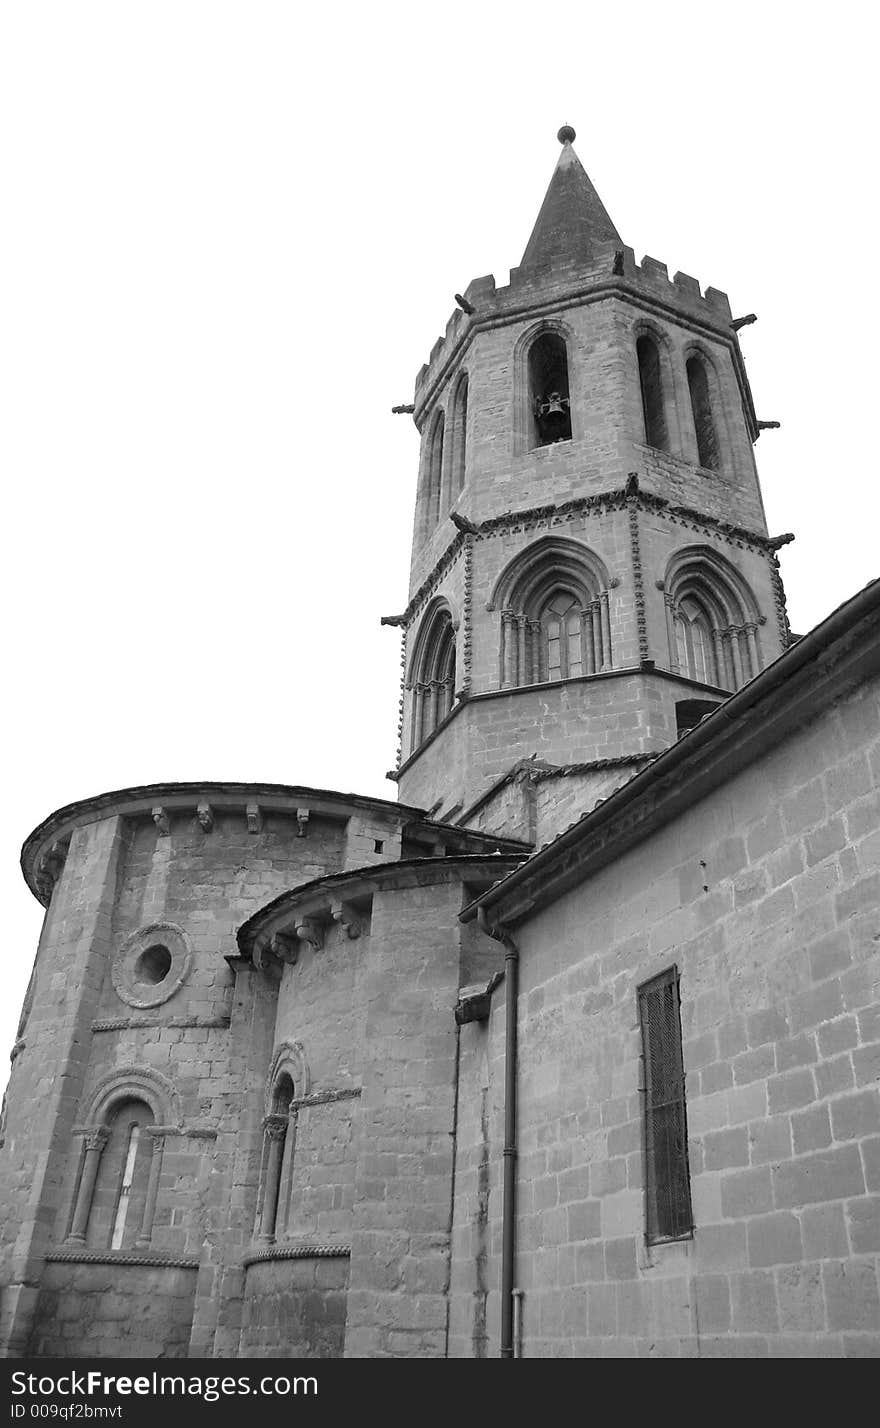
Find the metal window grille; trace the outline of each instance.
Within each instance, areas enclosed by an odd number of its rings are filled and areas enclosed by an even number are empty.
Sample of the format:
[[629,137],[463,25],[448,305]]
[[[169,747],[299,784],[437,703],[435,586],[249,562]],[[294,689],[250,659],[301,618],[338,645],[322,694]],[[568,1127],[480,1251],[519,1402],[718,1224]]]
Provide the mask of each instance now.
[[687,1148],[687,1130],[678,979],[677,967],[673,967],[638,989],[639,1013],[643,1039],[646,1185],[646,1237],[648,1242],[689,1236],[693,1229]]

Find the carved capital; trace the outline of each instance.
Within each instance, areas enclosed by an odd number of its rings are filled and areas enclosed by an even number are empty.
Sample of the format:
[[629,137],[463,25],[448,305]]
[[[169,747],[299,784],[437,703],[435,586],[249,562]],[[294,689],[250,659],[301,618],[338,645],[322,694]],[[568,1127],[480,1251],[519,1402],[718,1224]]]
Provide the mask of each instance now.
[[263,1119],[263,1128],[266,1138],[271,1141],[280,1141],[285,1137],[289,1117],[272,1112]]
[[109,1138],[110,1132],[108,1128],[104,1126],[91,1128],[86,1131],[83,1138],[85,1147],[87,1151],[101,1151]]
[[206,802],[200,802],[197,806],[197,820],[203,831],[208,832],[212,830],[214,822],[214,815],[210,804]]

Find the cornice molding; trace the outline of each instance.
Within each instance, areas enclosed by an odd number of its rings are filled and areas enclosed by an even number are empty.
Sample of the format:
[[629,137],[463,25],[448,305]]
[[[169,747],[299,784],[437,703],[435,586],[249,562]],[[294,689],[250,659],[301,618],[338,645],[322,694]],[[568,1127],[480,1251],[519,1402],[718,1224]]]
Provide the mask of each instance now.
[[471,543],[515,531],[566,523],[578,517],[604,514],[610,510],[634,509],[657,514],[678,524],[713,535],[732,545],[746,546],[769,555],[794,538],[789,534],[774,538],[690,507],[675,503],[644,488],[640,483],[644,477],[636,473],[639,483],[635,492],[628,486],[573,499],[560,503],[551,503],[518,511],[507,511],[476,524],[467,534],[458,532],[421,583],[404,611],[394,622],[408,629],[436,590],[467,542],[471,552]]

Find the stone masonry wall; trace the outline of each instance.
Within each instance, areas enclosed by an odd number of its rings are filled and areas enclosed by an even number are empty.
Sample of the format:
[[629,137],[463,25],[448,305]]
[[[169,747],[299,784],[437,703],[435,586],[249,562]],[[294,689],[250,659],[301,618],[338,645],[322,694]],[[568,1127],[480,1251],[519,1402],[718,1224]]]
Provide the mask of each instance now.
[[[517,1284],[523,1288],[525,1355],[854,1356],[880,1353],[880,950],[880,706],[876,684],[848,697],[672,823],[518,929],[521,958]],[[637,986],[675,963],[680,973],[694,1231],[692,1240],[646,1247]],[[489,1034],[467,1028],[474,1054],[462,1060],[460,1166],[457,1180],[453,1315],[459,1352],[470,1352],[473,1313],[469,1257],[482,1153],[489,1158],[488,1187],[499,1159],[497,1108],[502,1076],[503,988],[498,991]],[[484,1214],[482,1283],[497,1286],[500,1207],[493,1190]],[[489,1150],[481,1152],[477,1109],[487,1103]]]
[[187,1358],[196,1275],[193,1269],[95,1264],[50,1263],[45,1269],[29,1352],[34,1357],[87,1358],[91,1360],[124,1357],[153,1358]]
[[345,1332],[348,1267],[347,1256],[279,1260],[253,1263],[247,1270],[246,1314],[237,1358],[338,1358],[342,1356]]
[[423,755],[402,772],[398,786],[402,800],[430,807],[438,797],[450,804],[458,799],[476,800],[520,760],[533,757],[560,765],[644,752],[655,753],[676,739],[675,701],[689,694],[691,686],[647,674],[623,672],[619,675],[537,686],[520,692],[502,692],[490,698],[469,700],[437,734]]

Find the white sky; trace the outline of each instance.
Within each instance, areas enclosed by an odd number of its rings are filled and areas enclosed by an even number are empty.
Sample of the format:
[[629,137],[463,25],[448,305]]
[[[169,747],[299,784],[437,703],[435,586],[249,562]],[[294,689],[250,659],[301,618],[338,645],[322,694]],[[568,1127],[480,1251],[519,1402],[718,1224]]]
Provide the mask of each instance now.
[[6,929],[0,975],[0,1086],[42,919],[17,870],[20,842],[53,808],[104,790],[151,781],[220,778],[300,783],[393,798],[400,639],[378,617],[404,608],[418,443],[413,424],[388,410],[411,399],[414,377],[470,278],[493,271],[500,285],[520,259],[558,154],[557,127],[574,124],[577,150],[626,243],[729,293],[735,312],[760,314],[741,337],[759,417],[784,423],[761,438],[757,453],[771,532],[797,532],[782,558],[792,625],[801,634],[877,573],[876,382],[876,82],[867,3],[581,4],[316,5],[224,0],[6,0],[0,21],[0,283],[0,444],[5,493],[6,808],[0,851]]

